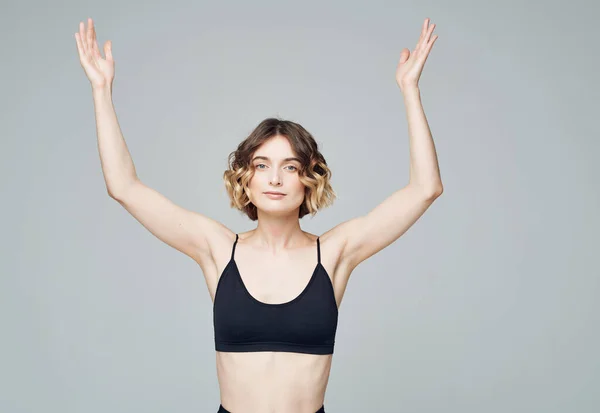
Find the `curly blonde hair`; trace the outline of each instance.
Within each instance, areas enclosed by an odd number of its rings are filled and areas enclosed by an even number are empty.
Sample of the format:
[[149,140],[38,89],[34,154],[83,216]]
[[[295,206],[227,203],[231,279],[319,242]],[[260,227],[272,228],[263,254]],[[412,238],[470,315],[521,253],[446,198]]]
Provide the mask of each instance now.
[[318,210],[330,206],[337,197],[330,183],[332,173],[323,157],[313,136],[300,125],[294,122],[277,118],[266,118],[238,146],[236,150],[230,153],[228,157],[228,168],[223,174],[223,178],[230,201],[230,207],[235,208],[246,214],[253,222],[258,219],[257,208],[249,199],[248,183],[254,174],[254,169],[251,163],[251,157],[261,144],[278,135],[287,138],[296,156],[301,160],[301,166],[298,172],[300,181],[305,185],[305,198],[299,210],[299,219],[310,213],[313,217]]

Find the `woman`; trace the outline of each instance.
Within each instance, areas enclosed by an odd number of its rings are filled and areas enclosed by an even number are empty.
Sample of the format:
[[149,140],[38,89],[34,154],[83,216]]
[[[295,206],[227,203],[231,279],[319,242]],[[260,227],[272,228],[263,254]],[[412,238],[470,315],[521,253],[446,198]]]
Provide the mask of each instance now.
[[356,266],[396,240],[412,226],[443,191],[434,145],[420,101],[418,81],[428,55],[437,37],[432,35],[435,26],[425,19],[417,46],[412,52],[403,48],[396,72],[396,81],[404,96],[408,117],[410,141],[410,181],[366,215],[343,222],[319,236],[302,231],[299,219],[331,204],[335,197],[329,181],[331,173],[312,136],[299,124],[277,119],[265,119],[229,156],[229,168],[223,175],[232,205],[257,223],[256,229],[238,234],[204,215],[181,208],[140,181],[120,130],[112,102],[114,67],[110,40],[104,45],[105,59],[99,51],[92,19],[88,19],[87,30],[82,21],[75,35],[80,61],[91,83],[94,99],[100,157],[108,193],[159,239],[194,259],[201,267],[213,302],[215,343],[218,379],[221,395],[219,412],[250,413],[303,413],[324,412],[324,398],[330,371],[340,304],[350,275]]

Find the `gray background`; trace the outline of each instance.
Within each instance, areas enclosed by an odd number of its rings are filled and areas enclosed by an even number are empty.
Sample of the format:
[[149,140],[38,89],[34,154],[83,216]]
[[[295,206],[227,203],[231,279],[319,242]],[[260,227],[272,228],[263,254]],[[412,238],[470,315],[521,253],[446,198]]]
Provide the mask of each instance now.
[[360,265],[352,275],[341,308],[336,348],[325,404],[327,412],[597,412],[600,408],[599,266],[597,258],[599,197],[595,164],[599,146],[594,126],[598,107],[596,8],[589,2],[315,2],[75,2],[36,2],[2,4],[1,184],[2,188],[0,411],[8,413],[41,412],[215,412],[219,402],[212,327],[212,305],[201,270],[195,262],[155,238],[106,193],[98,156],[91,89],[77,58],[74,34],[87,16],[95,19],[100,45],[112,39],[116,68],[113,98],[122,129],[141,180],[183,207],[204,213],[240,233],[255,225],[229,206],[221,177],[228,153],[265,117],[278,116],[300,122],[315,136],[333,172],[333,186],[340,197],[332,207],[300,222],[304,229],[319,235],[340,222],[366,213],[408,182],[408,141],[405,108],[393,75],[402,47],[414,48],[425,16],[432,18],[438,36],[420,81],[423,103],[437,147],[445,192],[404,237]]

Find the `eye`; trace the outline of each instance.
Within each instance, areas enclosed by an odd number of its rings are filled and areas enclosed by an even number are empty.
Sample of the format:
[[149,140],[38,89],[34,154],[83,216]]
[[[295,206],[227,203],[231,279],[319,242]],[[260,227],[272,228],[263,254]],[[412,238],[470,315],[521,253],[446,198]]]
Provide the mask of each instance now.
[[[264,164],[256,164],[255,167],[257,169],[264,169],[263,166],[266,167],[266,165]],[[298,168],[292,165],[288,165],[289,168],[293,168],[292,171],[297,171],[298,169]]]

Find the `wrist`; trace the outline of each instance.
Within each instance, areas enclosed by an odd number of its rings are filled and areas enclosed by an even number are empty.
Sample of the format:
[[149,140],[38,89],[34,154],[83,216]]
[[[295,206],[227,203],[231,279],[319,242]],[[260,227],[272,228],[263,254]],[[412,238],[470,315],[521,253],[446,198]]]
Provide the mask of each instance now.
[[106,85],[102,86],[93,86],[92,89],[92,93],[94,96],[103,97],[111,97],[112,95],[112,86],[110,85]]
[[408,97],[420,97],[420,90],[418,86],[407,86],[401,88],[402,93],[405,98]]
[[408,92],[408,93],[413,92],[418,92],[419,90],[419,88],[417,84],[406,84],[404,85],[399,85],[400,88],[403,93]]

